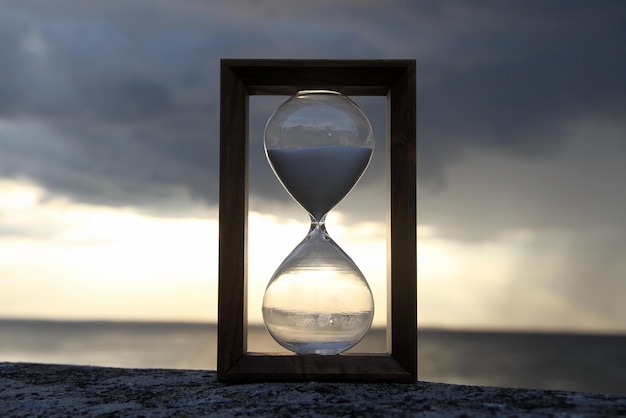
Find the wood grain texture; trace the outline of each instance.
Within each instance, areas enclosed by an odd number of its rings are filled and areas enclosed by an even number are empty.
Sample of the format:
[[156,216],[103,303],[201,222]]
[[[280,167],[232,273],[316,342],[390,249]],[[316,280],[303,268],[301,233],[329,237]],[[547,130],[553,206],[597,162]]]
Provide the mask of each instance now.
[[[287,60],[223,59],[221,63],[220,128],[220,187],[218,347],[217,377],[221,381],[309,381],[385,381],[408,382],[417,380],[417,298],[416,203],[416,73],[415,60]],[[312,356],[248,353],[246,345],[247,333],[247,270],[248,138],[248,95],[294,95],[298,90],[331,89],[352,96],[387,96],[387,115],[388,245],[388,354],[350,354],[331,356]]]

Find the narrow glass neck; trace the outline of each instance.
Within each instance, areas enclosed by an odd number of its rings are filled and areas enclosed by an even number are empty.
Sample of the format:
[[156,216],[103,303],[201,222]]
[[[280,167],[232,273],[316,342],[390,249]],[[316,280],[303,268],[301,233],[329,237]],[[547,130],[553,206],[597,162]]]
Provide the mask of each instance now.
[[310,231],[310,232],[316,229],[319,229],[326,233],[325,225],[325,221],[327,214],[325,214],[318,220],[312,215],[310,215],[311,224]]

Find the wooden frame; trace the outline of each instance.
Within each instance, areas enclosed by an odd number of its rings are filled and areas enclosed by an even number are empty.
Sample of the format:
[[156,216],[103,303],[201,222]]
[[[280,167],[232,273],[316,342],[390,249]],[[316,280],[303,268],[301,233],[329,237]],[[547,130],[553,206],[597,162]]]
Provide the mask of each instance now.
[[[219,235],[218,347],[217,372],[218,381],[379,381],[412,382],[417,380],[417,313],[416,189],[416,60],[278,60],[222,59],[221,65]],[[247,352],[247,226],[248,204],[248,111],[249,95],[292,95],[303,89],[328,89],[355,96],[387,96],[387,280],[388,286],[387,353],[374,354],[308,355],[258,353]]]

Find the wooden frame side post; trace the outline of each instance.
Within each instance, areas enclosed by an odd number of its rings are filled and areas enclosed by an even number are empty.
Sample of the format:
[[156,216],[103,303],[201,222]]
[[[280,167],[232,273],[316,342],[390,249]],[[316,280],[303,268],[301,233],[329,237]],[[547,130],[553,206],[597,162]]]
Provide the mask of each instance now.
[[219,201],[219,268],[218,305],[218,350],[217,369],[218,379],[223,378],[226,374],[244,355],[247,349],[247,231],[248,197],[248,96],[245,85],[232,71],[228,66],[222,63],[221,69],[220,138],[220,178]]
[[417,281],[410,278],[417,278],[416,215],[417,207],[416,180],[416,70],[414,62],[406,71],[391,87],[387,96],[388,104],[387,173],[388,189],[387,227],[388,235],[387,239],[388,251],[387,257],[388,269],[388,321],[387,344],[388,350],[401,365],[417,379]]

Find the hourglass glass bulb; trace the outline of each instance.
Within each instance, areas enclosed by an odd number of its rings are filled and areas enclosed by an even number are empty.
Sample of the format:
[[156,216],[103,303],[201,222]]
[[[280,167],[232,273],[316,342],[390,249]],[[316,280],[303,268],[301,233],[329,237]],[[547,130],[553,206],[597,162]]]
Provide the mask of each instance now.
[[352,347],[361,340],[371,325],[374,307],[372,294],[365,278],[355,263],[329,236],[325,227],[325,216],[354,187],[369,163],[373,149],[374,139],[372,128],[367,118],[354,102],[337,92],[325,91],[304,91],[298,93],[278,108],[268,121],[265,133],[265,148],[269,162],[280,181],[293,198],[309,213],[312,222],[309,232],[305,238],[280,265],[270,280],[263,299],[263,316],[267,329],[279,344],[299,354],[338,354]]
[[334,207],[355,185],[370,161],[375,141],[372,127],[366,116],[355,103],[345,96],[333,91],[301,91],[284,103],[270,118],[266,126],[264,143],[267,157],[275,173],[283,185],[296,201],[318,221]]

